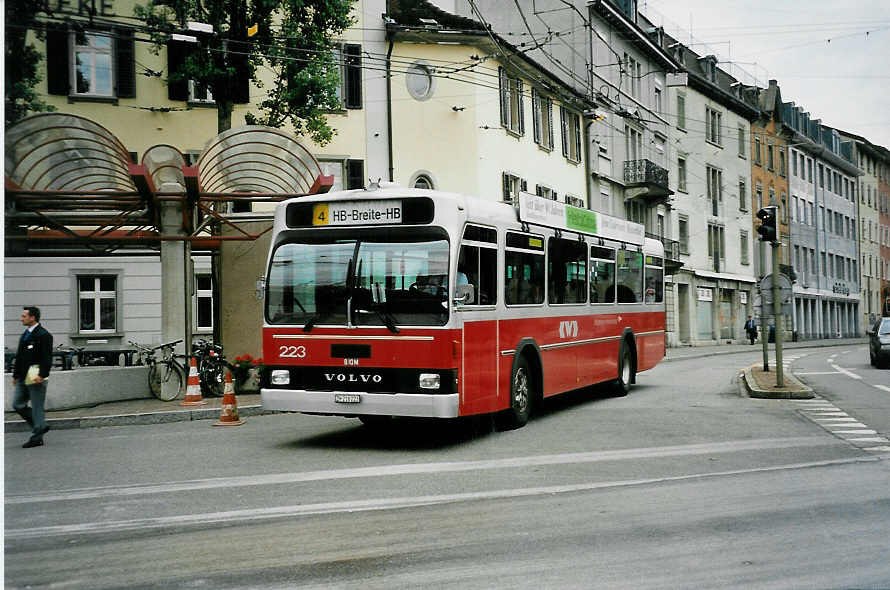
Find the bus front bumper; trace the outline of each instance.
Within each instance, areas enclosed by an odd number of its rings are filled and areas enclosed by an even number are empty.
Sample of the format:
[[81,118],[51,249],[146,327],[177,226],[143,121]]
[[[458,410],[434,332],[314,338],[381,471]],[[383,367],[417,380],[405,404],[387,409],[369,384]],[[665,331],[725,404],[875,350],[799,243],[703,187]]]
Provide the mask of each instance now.
[[454,418],[459,416],[459,393],[440,395],[412,394],[390,394],[336,391],[315,391],[263,388],[260,393],[264,410],[286,411],[338,415],[379,415],[413,417]]

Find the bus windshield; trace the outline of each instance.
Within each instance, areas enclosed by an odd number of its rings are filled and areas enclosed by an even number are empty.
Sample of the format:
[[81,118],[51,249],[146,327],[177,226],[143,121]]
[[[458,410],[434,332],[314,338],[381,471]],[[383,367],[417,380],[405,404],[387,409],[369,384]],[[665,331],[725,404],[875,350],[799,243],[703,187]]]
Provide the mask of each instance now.
[[301,324],[307,331],[316,325],[386,326],[393,332],[398,331],[398,326],[443,325],[448,321],[448,285],[449,243],[440,234],[414,235],[400,239],[392,235],[355,239],[337,239],[323,242],[309,239],[302,241],[298,238],[278,246],[273,255],[267,279],[266,313],[269,324]]

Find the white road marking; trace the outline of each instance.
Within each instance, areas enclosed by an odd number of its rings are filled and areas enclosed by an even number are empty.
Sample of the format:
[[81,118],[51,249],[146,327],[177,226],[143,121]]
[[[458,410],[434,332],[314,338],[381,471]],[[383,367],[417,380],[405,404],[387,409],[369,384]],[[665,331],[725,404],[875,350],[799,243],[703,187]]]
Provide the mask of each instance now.
[[818,372],[796,372],[795,375],[826,375],[839,374],[839,372],[837,371],[820,371]]
[[451,473],[509,468],[521,468],[546,465],[578,464],[646,458],[705,455],[714,453],[832,445],[837,443],[820,436],[743,440],[659,447],[636,448],[605,451],[526,456],[471,461],[395,464],[353,468],[243,476],[125,486],[112,486],[6,495],[5,505],[156,494],[167,494],[190,490],[257,486],[384,476]]
[[850,438],[847,440],[854,442],[890,442],[887,438],[881,437],[867,437],[865,438]]
[[881,389],[885,391],[890,392],[890,386],[881,385],[877,384],[873,384],[874,387]]
[[875,452],[890,452],[890,446],[878,446],[876,447],[867,447],[862,449],[862,450]]
[[831,366],[836,370],[841,373],[849,377],[854,379],[861,380],[862,377],[853,373],[849,369],[842,368],[832,364]]
[[876,435],[877,433],[876,431],[871,429],[863,428],[864,429],[848,430],[830,430],[834,434],[840,434],[863,435]]
[[381,498],[236,510],[232,511],[103,522],[95,522],[17,529],[6,529],[5,536],[7,543],[12,540],[20,540],[62,535],[95,534],[198,525],[205,526],[217,523],[247,522],[308,515],[381,510],[485,500],[526,497],[687,481],[691,480],[803,469],[878,461],[881,457],[858,457],[852,458],[789,464],[721,472],[701,473],[670,477],[602,482],[590,482],[568,485],[483,491],[476,492],[390,498]]
[[847,413],[838,411],[839,412],[823,412],[811,411],[811,415],[824,416],[828,416],[847,417],[848,415]]
[[836,427],[853,428],[866,428],[867,426],[859,422],[855,422],[841,423],[833,423],[819,424],[826,428]]

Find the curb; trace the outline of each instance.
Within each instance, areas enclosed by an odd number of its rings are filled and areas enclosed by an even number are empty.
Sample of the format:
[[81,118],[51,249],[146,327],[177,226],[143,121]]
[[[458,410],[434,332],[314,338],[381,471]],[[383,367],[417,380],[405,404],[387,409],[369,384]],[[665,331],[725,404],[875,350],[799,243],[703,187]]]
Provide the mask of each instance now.
[[805,385],[792,375],[786,375],[803,389],[796,391],[778,391],[759,388],[752,376],[750,367],[744,368],[744,385],[747,390],[749,397],[763,399],[813,399],[815,396],[813,389]]
[[[47,424],[54,430],[61,430],[112,426],[147,425],[187,421],[218,419],[221,412],[221,408],[203,408],[197,409],[100,416],[47,419]],[[243,416],[254,416],[278,413],[272,410],[265,411],[261,405],[238,407],[239,414]],[[24,420],[6,421],[4,427],[6,432],[30,432],[30,428]]]
[[[732,350],[715,350],[687,355],[671,356],[666,355],[660,362],[673,362],[690,359],[697,359],[720,355],[745,354],[762,350],[759,342],[757,346],[750,349]],[[788,346],[788,342],[784,344],[783,349],[812,348],[820,348],[864,344],[868,344],[867,340],[861,341],[841,341],[837,342],[808,344],[804,342],[802,343],[797,343],[793,346]],[[694,347],[681,347],[683,349],[696,348]],[[666,350],[673,350],[669,348]],[[705,347],[699,347],[704,349]]]

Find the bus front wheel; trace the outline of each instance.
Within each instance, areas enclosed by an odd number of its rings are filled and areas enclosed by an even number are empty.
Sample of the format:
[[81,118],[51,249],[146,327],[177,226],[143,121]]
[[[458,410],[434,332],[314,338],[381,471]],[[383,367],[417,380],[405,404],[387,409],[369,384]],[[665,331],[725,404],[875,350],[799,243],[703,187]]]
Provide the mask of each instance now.
[[618,377],[615,382],[615,391],[618,396],[626,396],[630,390],[630,386],[634,379],[634,374],[635,370],[631,346],[626,340],[622,342],[619,353],[618,366]]
[[520,428],[526,424],[530,415],[532,401],[534,397],[533,380],[527,359],[523,356],[518,359],[511,378],[510,399],[510,407],[499,416],[501,429],[506,430]]

